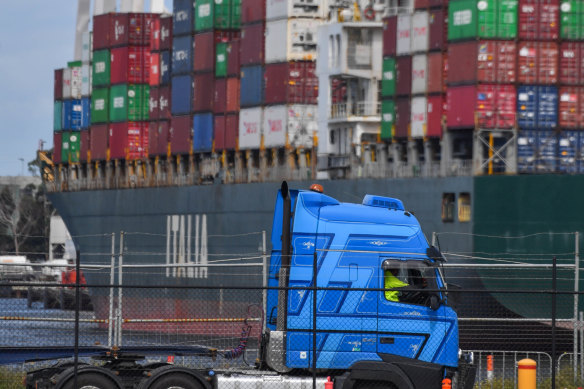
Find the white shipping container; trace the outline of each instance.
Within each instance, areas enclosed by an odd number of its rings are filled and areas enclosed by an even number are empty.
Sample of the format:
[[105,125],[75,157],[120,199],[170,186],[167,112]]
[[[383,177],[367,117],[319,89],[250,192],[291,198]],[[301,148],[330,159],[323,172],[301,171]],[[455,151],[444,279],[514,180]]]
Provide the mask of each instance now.
[[422,94],[426,93],[427,89],[427,54],[417,54],[412,57],[412,94]]
[[81,61],[84,63],[89,63],[92,59],[92,32],[84,32],[82,35],[82,50]]
[[63,77],[62,94],[63,99],[68,99],[72,98],[71,85],[71,81],[72,73],[71,68],[64,68],[63,71]]
[[297,148],[311,148],[313,141],[313,131],[317,129],[316,116],[317,105],[279,105],[266,107],[264,111],[263,131],[265,147],[284,147],[287,143],[291,146]]
[[86,96],[90,96],[92,90],[91,86],[92,82],[91,75],[91,65],[87,64],[83,64],[81,68],[82,79],[81,90],[81,95],[85,97]]
[[82,67],[72,67],[71,70],[71,97],[76,99],[81,98],[82,94],[82,84],[83,82]]
[[397,19],[396,54],[399,55],[407,55],[411,53],[411,47],[412,25],[412,19],[411,14],[400,14]]
[[414,12],[412,19],[412,28],[411,49],[413,53],[420,52],[424,52],[428,51],[429,45],[429,14],[426,10],[421,12]]
[[264,109],[260,107],[241,109],[239,116],[239,149],[259,149],[260,147]]
[[315,60],[317,52],[317,31],[318,27],[322,22],[317,19],[286,19],[282,20],[272,21],[266,23],[265,41],[265,53],[266,63],[274,63],[304,60]]
[[422,96],[423,97],[413,97],[411,101],[411,138],[422,138],[426,135],[427,121],[427,98]]
[[266,0],[266,20],[269,21],[281,19],[286,19],[294,17],[305,18],[325,18],[328,8],[323,0]]

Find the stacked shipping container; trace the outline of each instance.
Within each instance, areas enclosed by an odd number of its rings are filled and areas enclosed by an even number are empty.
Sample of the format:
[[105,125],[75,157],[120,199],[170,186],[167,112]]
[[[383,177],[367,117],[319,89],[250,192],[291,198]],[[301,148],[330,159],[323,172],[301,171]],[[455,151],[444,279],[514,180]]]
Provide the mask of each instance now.
[[93,92],[91,102],[92,124],[89,136],[88,160],[102,161],[111,159],[118,160],[130,160],[143,158],[148,155],[148,132],[150,80],[150,50],[151,28],[158,23],[158,16],[153,14],[135,13],[109,13],[95,16],[93,20],[94,30],[93,59]]
[[91,51],[91,34],[86,32],[83,36],[81,61],[69,62],[67,68],[55,70],[54,87],[54,134],[53,143],[55,148],[54,152],[55,160],[59,162],[74,163],[85,160],[83,151],[88,147],[88,130],[90,122],[91,73],[90,69]]
[[441,124],[444,101],[444,79],[447,18],[447,12],[442,1],[416,1],[413,14],[400,14],[383,19],[384,56],[381,94],[382,96],[381,139],[399,138],[404,139],[411,138],[440,137],[442,132]]

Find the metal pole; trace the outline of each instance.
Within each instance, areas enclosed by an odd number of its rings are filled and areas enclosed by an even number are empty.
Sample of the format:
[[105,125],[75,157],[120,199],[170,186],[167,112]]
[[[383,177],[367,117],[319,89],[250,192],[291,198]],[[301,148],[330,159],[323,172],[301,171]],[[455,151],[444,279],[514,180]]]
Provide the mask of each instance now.
[[437,234],[438,233],[434,232],[432,234],[432,246],[436,247],[437,239]]
[[557,270],[556,265],[557,261],[555,255],[553,258],[552,283],[552,305],[551,309],[552,313],[552,379],[551,388],[554,389],[556,388],[555,384],[556,372],[556,364],[557,360],[556,355],[556,303],[557,281]]
[[[264,289],[262,291],[262,309],[266,310],[267,304],[267,296],[268,276],[266,248],[266,232],[264,229],[262,232],[262,267],[263,285]],[[267,316],[268,315],[264,314],[264,320],[262,324],[262,333],[264,333],[266,329]]]
[[123,251],[124,237],[124,233],[122,230],[120,233],[120,247],[118,263],[118,299],[117,318],[118,316],[117,325],[117,346],[120,347],[122,346],[122,306],[123,287],[122,289],[123,281]]
[[317,352],[316,348],[317,346],[317,318],[316,314],[317,304],[317,253],[318,252],[314,251],[313,260],[313,287],[312,294],[313,292],[312,311],[312,325],[313,329],[312,338],[312,368],[313,384],[312,388],[316,389],[316,372],[317,362],[316,364]]
[[113,287],[115,280],[115,233],[112,233],[111,238],[111,256],[110,279],[110,284],[109,309],[108,332],[108,347],[112,347],[113,338],[112,340],[113,332],[113,318],[114,296],[114,287]]
[[574,318],[573,341],[574,342],[573,349],[573,356],[574,354],[573,362],[574,380],[577,376],[578,356],[577,350],[578,340],[578,331],[576,328],[576,323],[578,320],[578,309],[579,275],[579,233],[577,230],[575,233],[575,258],[574,281]]
[[80,270],[80,252],[78,248],[76,251],[76,270],[75,293],[75,324],[74,347],[74,362],[75,370],[74,381],[73,383],[75,388],[77,387],[78,369],[79,347],[79,322],[80,318],[79,314],[80,308],[79,296],[80,288],[79,290]]
[[584,359],[582,353],[584,353],[584,327],[582,326],[584,319],[584,312],[580,311],[582,312],[579,312],[579,319],[578,326],[580,334],[580,376],[581,380],[584,380]]

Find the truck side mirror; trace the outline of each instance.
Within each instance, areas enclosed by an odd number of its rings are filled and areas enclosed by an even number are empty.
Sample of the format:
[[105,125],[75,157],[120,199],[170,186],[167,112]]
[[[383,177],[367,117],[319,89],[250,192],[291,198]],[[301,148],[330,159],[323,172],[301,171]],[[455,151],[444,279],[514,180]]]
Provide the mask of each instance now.
[[441,252],[434,246],[431,246],[427,248],[426,253],[427,256],[436,262],[445,262],[445,259]]
[[430,308],[435,311],[439,308],[441,304],[440,300],[438,296],[434,294],[433,293],[430,297]]

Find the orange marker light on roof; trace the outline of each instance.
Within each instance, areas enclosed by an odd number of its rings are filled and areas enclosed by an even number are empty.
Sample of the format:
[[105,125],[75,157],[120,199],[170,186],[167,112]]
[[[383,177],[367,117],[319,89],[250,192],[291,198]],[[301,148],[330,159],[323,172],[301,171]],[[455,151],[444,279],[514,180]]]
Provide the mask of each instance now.
[[322,185],[318,184],[313,184],[310,186],[310,190],[313,191],[320,193],[323,193],[324,191]]

